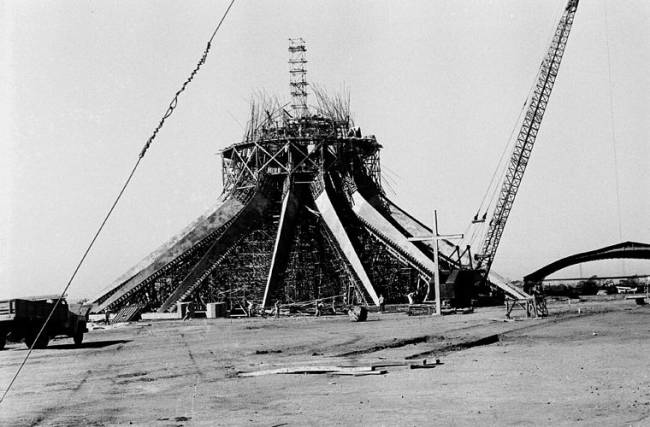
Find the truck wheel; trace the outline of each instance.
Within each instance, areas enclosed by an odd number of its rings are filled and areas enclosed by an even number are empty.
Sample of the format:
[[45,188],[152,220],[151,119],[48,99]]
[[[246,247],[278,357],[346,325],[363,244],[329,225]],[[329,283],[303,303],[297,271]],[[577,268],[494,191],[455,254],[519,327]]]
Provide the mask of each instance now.
[[34,337],[32,332],[28,332],[25,336],[24,338],[24,342],[27,347],[30,349],[34,341]]
[[38,338],[34,345],[34,348],[41,349],[43,349],[47,347],[49,342],[49,338],[45,332]]
[[6,338],[7,334],[5,331],[1,330],[0,331],[0,350],[3,350],[5,346],[6,342]]
[[73,337],[74,343],[76,346],[80,346],[82,344],[83,340],[84,333],[83,330],[78,330],[74,335]]
[[49,342],[49,338],[45,332],[36,340],[35,339],[39,331],[32,331],[29,335],[25,337],[25,343],[28,348],[32,347],[36,349],[42,349],[46,348]]

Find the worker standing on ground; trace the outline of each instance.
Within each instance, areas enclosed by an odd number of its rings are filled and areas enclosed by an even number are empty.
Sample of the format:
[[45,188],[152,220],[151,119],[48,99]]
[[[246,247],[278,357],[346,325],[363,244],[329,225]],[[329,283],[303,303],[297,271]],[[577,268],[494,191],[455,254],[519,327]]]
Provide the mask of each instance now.
[[279,318],[280,314],[280,309],[279,300],[276,300],[274,306],[274,314],[275,318]]
[[380,294],[378,299],[379,305],[379,310],[382,314],[385,310],[385,300],[383,296],[383,294]]
[[322,313],[323,305],[321,301],[317,299],[316,304],[316,309],[315,313],[316,317],[320,317]]
[[183,319],[184,321],[187,320],[191,319],[193,317],[194,309],[192,302],[187,305],[187,309],[185,315]]
[[407,294],[408,301],[409,305],[413,305],[414,303],[414,299],[415,293],[413,292],[411,292]]

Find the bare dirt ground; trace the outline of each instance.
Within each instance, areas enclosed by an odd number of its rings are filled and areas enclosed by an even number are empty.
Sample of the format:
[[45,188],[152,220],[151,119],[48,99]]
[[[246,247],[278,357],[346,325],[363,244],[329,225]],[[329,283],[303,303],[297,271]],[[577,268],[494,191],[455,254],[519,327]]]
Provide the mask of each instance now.
[[[437,317],[371,313],[367,323],[352,323],[345,316],[269,319],[197,319],[189,321],[139,322],[123,327],[89,332],[83,348],[74,348],[70,339],[52,342],[48,349],[35,351],[0,410],[0,425],[103,425],[126,424],[163,426],[192,425],[406,425],[650,425],[650,308],[622,300],[604,301],[595,299],[577,304],[558,303],[550,306],[550,318],[503,322],[504,308],[480,308],[474,314]],[[430,361],[439,358],[443,363],[431,369],[411,369],[407,366],[388,366],[386,374],[369,376],[336,376],[329,374],[270,375],[251,378],[239,378],[236,373],[305,365],[362,365]],[[13,344],[0,354],[0,387],[6,386],[25,354],[24,344]]]

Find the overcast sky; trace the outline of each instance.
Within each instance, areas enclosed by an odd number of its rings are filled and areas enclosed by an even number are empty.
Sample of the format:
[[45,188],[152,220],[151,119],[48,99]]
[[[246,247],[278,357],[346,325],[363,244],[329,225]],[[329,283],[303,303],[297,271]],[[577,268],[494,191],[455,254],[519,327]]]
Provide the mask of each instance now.
[[[251,94],[257,89],[288,98],[288,37],[302,36],[308,44],[308,79],[332,90],[349,87],[356,124],[383,143],[382,166],[396,203],[429,223],[432,209],[438,208],[442,233],[463,232],[475,212],[530,87],[565,0],[435,1],[237,1],[216,39],[206,64],[179,101],[178,109],[163,128],[68,294],[90,297],[213,204],[222,189],[219,149],[240,140]],[[170,99],[194,67],[228,2],[224,1],[7,1],[0,3],[0,112],[2,155],[0,159],[0,296],[51,293],[62,289]],[[646,1],[582,0],[552,97],[493,268],[512,279],[520,277],[559,257],[628,240],[650,243],[650,129],[650,3]],[[583,265],[583,274],[650,273],[650,261],[612,261]],[[576,266],[560,273],[568,277],[579,273]],[[620,215],[617,208],[616,173],[619,181]]]

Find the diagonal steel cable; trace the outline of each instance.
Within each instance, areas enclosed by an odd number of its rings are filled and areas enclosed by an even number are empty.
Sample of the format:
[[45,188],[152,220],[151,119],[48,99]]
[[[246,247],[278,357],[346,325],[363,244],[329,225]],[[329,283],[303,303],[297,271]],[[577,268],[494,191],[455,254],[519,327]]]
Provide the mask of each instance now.
[[233,5],[236,0],[231,0],[228,6],[209,39],[206,47],[199,61],[196,66],[173,97],[165,113],[142,149],[130,173],[121,188],[118,194],[82,256],[66,285],[58,298],[52,308],[31,345],[26,355],[0,398],[0,405],[5,399],[29,358],[34,348],[40,337],[44,332],[55,311],[61,302],[97,239],[132,179],[141,161],[168,117],[170,117],[177,105],[179,96],[194,78],[206,60],[211,47],[212,42]]

